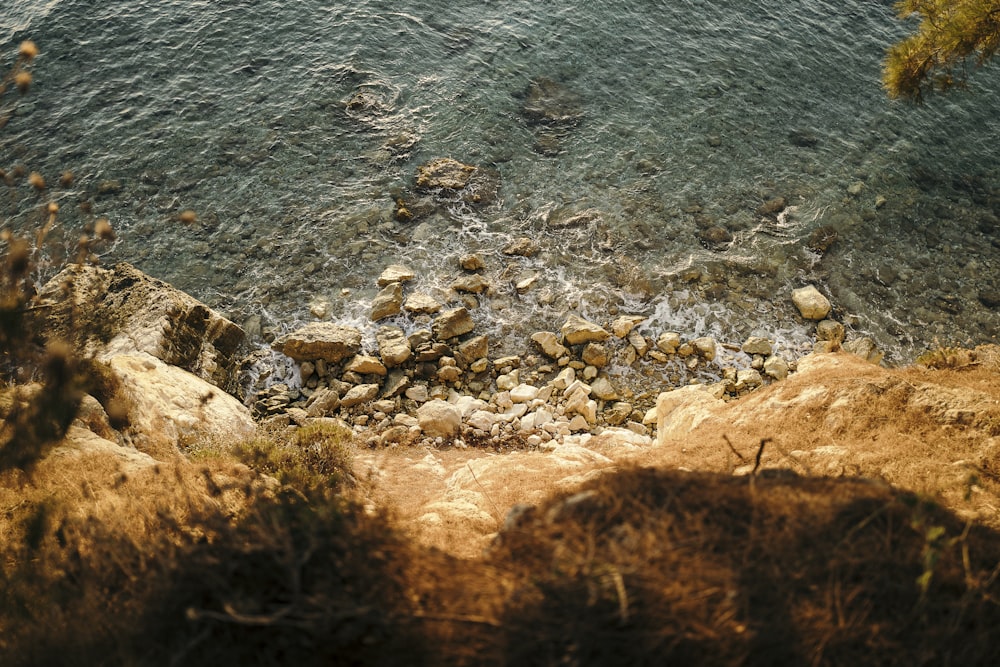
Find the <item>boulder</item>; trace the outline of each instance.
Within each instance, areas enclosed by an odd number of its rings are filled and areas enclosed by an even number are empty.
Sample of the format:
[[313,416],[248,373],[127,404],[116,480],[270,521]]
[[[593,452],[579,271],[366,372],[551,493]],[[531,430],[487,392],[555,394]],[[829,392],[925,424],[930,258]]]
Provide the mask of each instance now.
[[385,287],[393,283],[401,283],[413,280],[415,273],[410,269],[403,265],[393,264],[384,269],[377,281],[378,287]]
[[453,282],[451,286],[455,291],[468,293],[479,294],[485,292],[489,287],[489,281],[484,278],[481,274],[476,273],[459,277]]
[[831,304],[829,300],[819,292],[815,286],[809,285],[802,288],[796,289],[792,291],[792,300],[802,317],[809,320],[823,320],[829,313],[831,309]]
[[461,426],[461,412],[459,408],[440,399],[435,399],[422,404],[417,411],[417,417],[420,428],[427,435],[431,437],[442,437],[449,438],[454,436],[458,433]]
[[354,372],[362,375],[371,374],[383,376],[387,374],[387,368],[381,361],[373,356],[358,354],[353,357],[344,364],[344,371]]
[[148,354],[167,364],[181,368],[221,388],[231,389],[235,383],[237,366],[245,335],[241,328],[199,301],[164,282],[150,277],[127,263],[119,263],[109,269],[87,265],[70,265],[45,284],[39,292],[40,305],[29,312],[33,328],[47,340],[58,339],[68,341],[79,356],[106,359],[119,354],[138,353]]
[[457,353],[463,363],[470,365],[474,362],[487,357],[489,348],[489,338],[485,335],[479,335],[461,343],[457,349]]
[[657,349],[666,354],[675,354],[680,346],[681,344],[681,338],[679,334],[675,332],[665,332],[660,335],[656,342]]
[[277,339],[272,345],[278,351],[298,362],[321,359],[329,363],[336,363],[359,352],[361,348],[361,332],[353,327],[337,325],[326,322],[314,322]]
[[540,348],[545,355],[552,359],[558,359],[569,354],[568,348],[561,344],[556,334],[552,332],[544,331],[533,333],[531,338]]
[[457,307],[444,312],[435,318],[432,324],[432,329],[435,339],[443,341],[470,332],[474,329],[474,323],[468,310],[463,307]]
[[362,384],[351,387],[340,400],[340,408],[350,408],[373,400],[378,397],[380,388],[378,384]]
[[570,315],[561,328],[560,332],[566,342],[572,345],[591,342],[602,342],[606,340],[610,337],[610,333],[600,326],[584,319],[576,315]]
[[840,323],[834,320],[825,319],[818,323],[816,329],[816,338],[820,341],[829,341],[837,345],[843,343],[845,336],[845,327]]
[[385,286],[373,299],[370,320],[376,321],[397,315],[401,312],[403,300],[403,291],[401,283],[397,282],[393,282]]
[[707,361],[711,361],[715,358],[717,350],[717,345],[715,340],[710,337],[699,337],[689,342],[696,352],[696,353]]
[[751,336],[744,343],[741,348],[742,352],[749,355],[757,355],[770,356],[773,352],[773,345],[770,340],[761,337]]
[[619,316],[611,325],[612,331],[616,337],[623,339],[627,337],[634,327],[643,322],[646,318],[642,316],[630,315],[632,316]]
[[409,340],[401,328],[385,326],[376,331],[376,339],[382,363],[389,368],[399,366],[410,358],[412,353]]
[[581,360],[586,364],[593,366],[597,368],[601,368],[607,365],[609,361],[609,355],[607,347],[600,343],[596,343],[592,342],[587,344],[584,348],[581,354]]
[[120,383],[120,394],[128,397],[127,406],[130,437],[139,449],[158,458],[182,451],[186,445],[212,443],[231,444],[254,433],[255,425],[247,408],[236,399],[208,382],[181,368],[169,365],[149,354],[142,352],[114,355],[108,361],[111,371]]
[[439,158],[417,167],[416,184],[418,188],[429,189],[460,190],[465,188],[476,169],[476,167],[462,163],[450,158]]
[[550,78],[542,76],[534,78],[529,84],[524,94],[522,113],[530,122],[549,125],[570,126],[578,124],[583,116],[583,109],[581,99],[579,95],[562,84]]
[[424,313],[431,314],[441,311],[442,305],[436,299],[422,292],[414,292],[407,297],[402,307],[407,311],[413,313]]

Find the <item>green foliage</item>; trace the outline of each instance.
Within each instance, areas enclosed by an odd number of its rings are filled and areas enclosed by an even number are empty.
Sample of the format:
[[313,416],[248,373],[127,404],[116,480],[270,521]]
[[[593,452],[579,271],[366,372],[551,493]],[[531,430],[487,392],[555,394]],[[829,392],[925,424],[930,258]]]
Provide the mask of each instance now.
[[883,71],[883,82],[891,97],[921,102],[925,93],[935,90],[942,91],[965,86],[970,62],[975,68],[984,65],[996,52],[1000,44],[1000,0],[902,0],[895,5],[900,18],[920,17],[917,32],[889,48]]

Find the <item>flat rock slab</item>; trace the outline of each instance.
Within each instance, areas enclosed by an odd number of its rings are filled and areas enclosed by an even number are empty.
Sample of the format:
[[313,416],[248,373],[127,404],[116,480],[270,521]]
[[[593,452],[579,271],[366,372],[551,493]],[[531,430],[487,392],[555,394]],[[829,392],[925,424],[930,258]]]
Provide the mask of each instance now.
[[325,322],[314,322],[279,338],[273,344],[274,349],[298,362],[322,359],[330,363],[336,363],[359,352],[361,348],[361,332],[353,327],[343,326]]

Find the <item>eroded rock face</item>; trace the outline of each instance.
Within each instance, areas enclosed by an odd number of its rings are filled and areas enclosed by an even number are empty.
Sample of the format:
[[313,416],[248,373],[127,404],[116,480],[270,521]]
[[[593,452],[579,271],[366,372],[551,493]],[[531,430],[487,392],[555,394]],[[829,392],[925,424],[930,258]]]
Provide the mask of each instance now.
[[232,388],[245,335],[241,328],[199,301],[164,282],[151,277],[127,263],[119,263],[109,269],[93,266],[69,266],[47,283],[40,291],[41,307],[33,311],[40,320],[34,324],[47,340],[62,339],[70,342],[79,356],[105,358],[135,352],[148,354],[167,364],[181,368],[224,389]]
[[354,328],[325,322],[314,322],[305,326],[276,340],[272,345],[275,349],[296,361],[310,361],[320,359],[330,363],[336,363],[359,352],[361,348],[361,332]]

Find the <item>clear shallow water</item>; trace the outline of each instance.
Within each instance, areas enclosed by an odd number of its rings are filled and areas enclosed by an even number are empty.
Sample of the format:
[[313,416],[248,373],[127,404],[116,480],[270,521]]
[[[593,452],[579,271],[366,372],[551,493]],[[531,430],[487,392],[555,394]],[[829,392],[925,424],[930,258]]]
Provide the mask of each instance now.
[[[406,263],[419,273],[414,288],[434,293],[460,275],[457,257],[472,250],[483,255],[494,291],[473,310],[482,330],[492,333],[495,349],[522,350],[527,332],[557,327],[571,310],[602,321],[614,312],[650,315],[647,330],[713,334],[737,344],[748,334],[773,336],[793,348],[810,339],[790,304],[790,289],[812,281],[833,299],[835,315],[903,361],[934,342],[968,344],[996,340],[997,312],[984,304],[999,292],[1000,186],[998,97],[1000,77],[988,69],[973,77],[974,94],[939,99],[920,109],[888,102],[877,79],[885,47],[902,34],[888,2],[748,1],[496,2],[208,2],[59,0],[41,5],[18,1],[0,12],[0,42],[9,54],[24,37],[39,43],[33,92],[0,136],[0,168],[22,164],[55,182],[64,168],[77,174],[73,186],[55,191],[63,206],[62,226],[51,240],[74,239],[85,217],[69,205],[86,198],[119,232],[103,261],[126,260],[223,310],[237,321],[259,314],[276,331],[310,319],[309,304],[324,299],[333,319],[365,324],[377,274],[389,263]],[[497,172],[499,197],[484,207],[444,206],[405,224],[394,219],[395,199],[418,200],[412,189],[416,165],[447,156]],[[523,114],[524,91],[537,76],[553,80],[579,99],[580,122],[547,136]],[[37,223],[37,198],[20,186],[5,201],[4,215],[25,229]],[[541,249],[533,258],[505,256],[500,249],[517,237],[531,237]],[[823,226],[836,231],[837,239],[822,256],[807,248],[812,233]],[[791,206],[777,219],[757,214],[760,204],[781,195]],[[552,223],[592,208],[586,224],[563,228]],[[530,270],[540,278],[521,295],[512,286]],[[196,225],[178,222],[184,209],[198,211]]]

